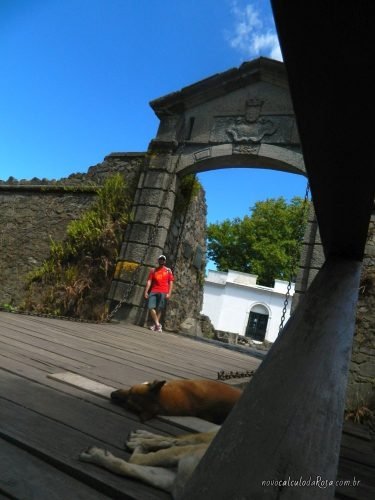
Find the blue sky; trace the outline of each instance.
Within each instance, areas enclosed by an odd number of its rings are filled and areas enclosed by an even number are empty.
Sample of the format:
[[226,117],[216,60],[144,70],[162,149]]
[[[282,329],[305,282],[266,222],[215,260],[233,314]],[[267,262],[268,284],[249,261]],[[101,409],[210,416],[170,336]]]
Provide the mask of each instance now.
[[[78,172],[86,172],[90,166],[101,162],[107,154],[117,151],[129,152],[146,151],[151,139],[156,135],[158,121],[148,102],[261,55],[281,60],[281,55],[268,0],[65,0],[0,0],[0,56],[1,66],[0,95],[0,179],[5,180],[12,176],[18,179],[42,178],[57,179]],[[200,174],[200,179],[206,190],[209,222],[241,216],[258,200],[280,196],[287,198],[304,194],[305,180],[299,176],[266,170],[230,169]]]

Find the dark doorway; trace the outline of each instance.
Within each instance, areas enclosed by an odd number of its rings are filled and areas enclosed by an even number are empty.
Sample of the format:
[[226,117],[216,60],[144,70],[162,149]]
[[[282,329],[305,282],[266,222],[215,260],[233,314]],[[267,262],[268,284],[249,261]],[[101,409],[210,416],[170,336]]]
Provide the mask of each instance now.
[[268,314],[264,314],[256,312],[250,311],[249,319],[246,331],[246,336],[258,341],[262,342],[264,341],[267,328],[268,320]]

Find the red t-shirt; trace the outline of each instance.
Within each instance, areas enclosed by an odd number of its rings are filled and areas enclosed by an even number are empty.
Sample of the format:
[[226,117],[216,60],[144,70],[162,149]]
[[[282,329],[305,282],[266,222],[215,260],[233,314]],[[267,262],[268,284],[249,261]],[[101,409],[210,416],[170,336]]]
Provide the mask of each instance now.
[[171,269],[164,266],[160,267],[162,268],[156,268],[152,270],[149,274],[148,280],[151,280],[151,285],[150,292],[165,293],[169,293],[169,286],[171,281],[174,281],[174,278]]

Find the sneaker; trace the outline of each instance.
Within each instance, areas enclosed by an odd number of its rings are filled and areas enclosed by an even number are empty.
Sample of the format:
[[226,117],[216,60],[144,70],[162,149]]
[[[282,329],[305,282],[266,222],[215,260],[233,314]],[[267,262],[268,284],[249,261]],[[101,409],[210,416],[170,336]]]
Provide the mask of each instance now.
[[150,328],[150,330],[155,331],[157,331],[157,329],[156,325],[152,325]]
[[155,331],[162,332],[162,325],[160,324],[156,327]]

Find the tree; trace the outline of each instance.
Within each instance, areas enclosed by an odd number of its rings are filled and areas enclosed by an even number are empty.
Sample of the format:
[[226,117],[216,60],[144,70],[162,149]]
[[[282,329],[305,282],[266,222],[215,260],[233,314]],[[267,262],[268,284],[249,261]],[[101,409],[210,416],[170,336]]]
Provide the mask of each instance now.
[[295,280],[299,259],[301,242],[306,225],[309,204],[297,196],[288,204],[284,198],[279,198],[256,202],[249,215],[245,215],[243,219],[237,218],[224,220],[208,226],[208,258],[215,263],[219,271],[227,271],[229,269],[258,275],[258,283],[265,286],[273,286],[274,279]]

